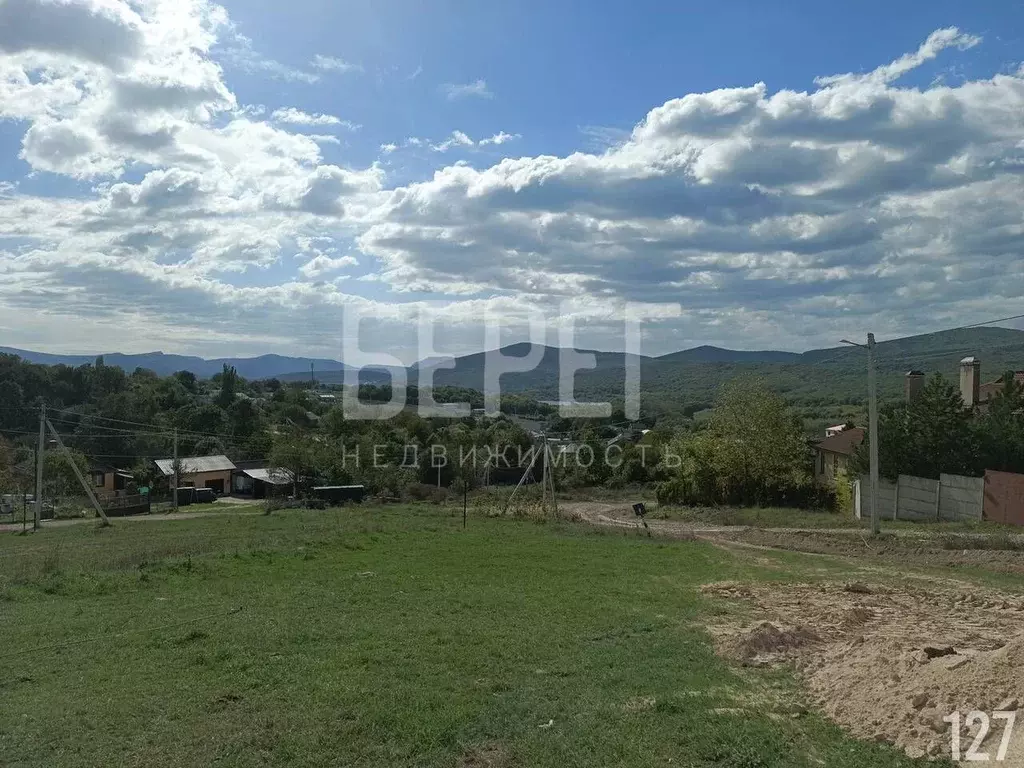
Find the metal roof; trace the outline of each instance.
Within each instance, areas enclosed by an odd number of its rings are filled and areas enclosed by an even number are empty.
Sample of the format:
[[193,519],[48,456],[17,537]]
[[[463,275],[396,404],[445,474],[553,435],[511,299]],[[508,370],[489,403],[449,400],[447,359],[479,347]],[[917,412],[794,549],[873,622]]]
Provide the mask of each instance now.
[[243,470],[244,474],[253,479],[276,485],[286,485],[293,482],[293,473],[288,470],[280,468],[260,468],[254,469]]
[[[199,473],[232,470],[236,468],[233,462],[224,455],[215,455],[200,457],[189,457],[181,458],[181,474],[194,474]],[[156,465],[163,475],[170,476],[174,474],[172,458],[155,460]]]

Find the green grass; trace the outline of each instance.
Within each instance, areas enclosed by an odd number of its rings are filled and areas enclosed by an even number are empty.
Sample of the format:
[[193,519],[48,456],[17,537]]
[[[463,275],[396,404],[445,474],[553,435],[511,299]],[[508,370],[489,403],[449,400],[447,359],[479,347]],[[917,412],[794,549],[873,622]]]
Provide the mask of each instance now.
[[856,742],[816,715],[790,716],[787,702],[799,694],[787,676],[733,669],[715,656],[701,624],[722,608],[699,595],[699,584],[719,579],[807,577],[799,556],[781,554],[767,570],[702,543],[664,541],[589,529],[472,517],[466,531],[450,510],[425,505],[215,517],[165,522],[122,522],[106,529],[83,525],[0,539],[0,761],[5,766],[351,765],[356,766],[713,766],[740,768],[907,766],[914,764],[888,746]]

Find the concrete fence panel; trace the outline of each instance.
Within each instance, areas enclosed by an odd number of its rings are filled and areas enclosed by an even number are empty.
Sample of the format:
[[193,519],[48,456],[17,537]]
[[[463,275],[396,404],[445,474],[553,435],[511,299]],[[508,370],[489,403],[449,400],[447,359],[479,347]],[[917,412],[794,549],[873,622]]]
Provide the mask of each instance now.
[[[891,519],[896,508],[897,494],[897,485],[880,478],[878,493],[879,513],[880,519]],[[856,517],[869,518],[871,513],[870,508],[870,478],[867,474],[858,478],[855,482],[854,495]]]
[[940,481],[912,476],[900,475],[898,481],[898,504],[897,519],[908,520],[937,520],[939,513],[938,505]]
[[956,521],[967,520],[982,520],[983,516],[985,484],[985,477],[970,477],[946,474],[941,474],[940,480],[939,515],[942,520]]

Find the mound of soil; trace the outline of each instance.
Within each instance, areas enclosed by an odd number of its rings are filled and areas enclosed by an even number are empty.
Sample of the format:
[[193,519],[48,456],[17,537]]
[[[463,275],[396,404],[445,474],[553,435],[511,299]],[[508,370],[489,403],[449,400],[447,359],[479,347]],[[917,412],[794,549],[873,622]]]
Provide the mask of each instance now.
[[[972,711],[1016,710],[1024,693],[1024,600],[981,591],[966,593],[941,589],[921,590],[859,585],[742,585],[727,583],[704,587],[706,593],[750,603],[755,620],[752,624],[711,627],[721,652],[745,664],[793,663],[818,707],[859,737],[892,742],[914,758],[951,756],[951,725],[942,719],[959,710],[965,718]],[[1018,727],[1002,765],[1024,768],[1024,727]],[[1003,721],[992,719],[989,735],[980,747],[994,760],[1002,737]],[[973,730],[963,727],[962,749],[967,750],[978,725]]]

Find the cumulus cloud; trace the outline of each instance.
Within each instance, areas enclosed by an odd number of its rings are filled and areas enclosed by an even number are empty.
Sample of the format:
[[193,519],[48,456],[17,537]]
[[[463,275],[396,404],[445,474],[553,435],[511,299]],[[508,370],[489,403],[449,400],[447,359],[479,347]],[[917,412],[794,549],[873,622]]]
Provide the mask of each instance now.
[[114,69],[122,69],[126,62],[137,57],[144,42],[141,19],[127,4],[97,0],[70,2],[62,0],[5,0],[0,6],[0,51],[10,53],[36,52],[74,58],[101,64]]
[[472,82],[463,84],[453,84],[449,83],[441,86],[441,90],[448,100],[456,100],[464,98],[477,98],[490,99],[495,96],[489,89],[485,80],[478,79]]
[[317,278],[327,274],[337,272],[351,266],[357,265],[358,261],[355,257],[349,256],[345,256],[333,258],[324,254],[320,254],[311,259],[299,268],[300,273],[309,278]]
[[[947,48],[969,49],[978,39],[952,29],[937,31],[915,52],[864,76],[825,77],[814,91],[770,90],[763,84],[686,95],[653,109],[623,141],[600,153],[506,159],[488,169],[457,165],[437,171],[432,179],[393,190],[359,240],[360,247],[385,263],[384,273],[399,288],[457,292],[469,285],[490,290],[538,292],[538,274],[555,291],[632,299],[678,300],[690,311],[721,313],[718,323],[735,323],[734,311],[769,312],[783,307],[799,323],[824,327],[840,317],[903,316],[902,331],[924,302],[942,314],[958,318],[946,297],[963,291],[964,260],[993,259],[985,277],[974,273],[972,291],[990,296],[994,312],[1024,283],[999,244],[1022,234],[1016,200],[1024,190],[1019,172],[1024,134],[1019,118],[1024,102],[1024,81],[1019,74],[966,82],[958,87],[898,87],[897,78]],[[970,196],[986,200],[988,236],[978,229],[980,211],[961,217],[952,213]],[[969,237],[976,250],[961,248],[961,237]]]
[[[57,347],[67,333],[133,325],[133,337],[155,347],[165,338],[259,339],[269,347],[336,353],[345,308],[356,307],[368,318],[381,345],[398,350],[402,333],[415,335],[415,314],[428,308],[469,339],[485,311],[516,319],[535,311],[588,321],[589,345],[615,344],[622,333],[616,314],[628,300],[679,302],[682,316],[661,322],[648,337],[660,352],[698,343],[807,347],[868,327],[886,336],[1014,313],[1024,289],[1020,263],[1024,185],[1024,73],[1000,73],[956,85],[909,86],[900,79],[916,65],[978,45],[978,39],[957,30],[938,30],[915,51],[866,73],[825,76],[809,91],[774,89],[763,83],[683,95],[654,108],[629,131],[593,151],[484,160],[519,136],[502,131],[478,140],[459,130],[439,141],[416,137],[380,147],[383,154],[414,146],[431,155],[487,146],[491,149],[396,186],[377,163],[367,168],[325,163],[320,146],[338,139],[297,129],[341,126],[340,118],[285,107],[265,117],[261,108],[240,105],[226,78],[247,55],[253,72],[280,72],[242,43],[225,10],[207,0],[2,0],[0,18],[12,8],[32,8],[34,20],[17,16],[18,35],[0,22],[0,118],[12,119],[21,133],[20,156],[33,172],[87,180],[65,196],[26,193],[12,178],[0,184],[0,328],[13,340],[23,327]],[[275,265],[273,284],[250,274]],[[69,40],[68,27],[89,32]]]

